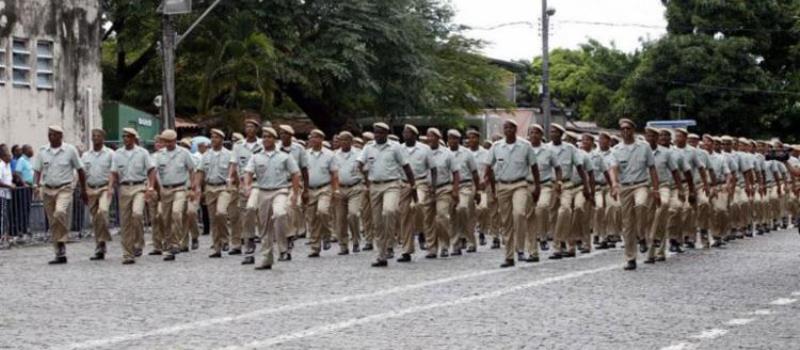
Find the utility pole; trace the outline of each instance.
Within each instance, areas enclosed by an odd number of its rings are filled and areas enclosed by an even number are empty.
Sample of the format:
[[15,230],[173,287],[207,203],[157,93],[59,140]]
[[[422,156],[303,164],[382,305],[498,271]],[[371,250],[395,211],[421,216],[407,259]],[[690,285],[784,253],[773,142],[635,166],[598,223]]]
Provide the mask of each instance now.
[[175,129],[175,52],[176,34],[173,27],[171,16],[165,13],[162,17],[162,31],[161,50],[163,62],[162,71],[162,103],[161,107],[162,129]]
[[541,0],[542,8],[542,29],[542,106],[543,118],[542,125],[547,133],[549,129],[551,121],[551,106],[549,86],[549,17],[555,14],[555,9],[549,8],[548,9],[547,0]]

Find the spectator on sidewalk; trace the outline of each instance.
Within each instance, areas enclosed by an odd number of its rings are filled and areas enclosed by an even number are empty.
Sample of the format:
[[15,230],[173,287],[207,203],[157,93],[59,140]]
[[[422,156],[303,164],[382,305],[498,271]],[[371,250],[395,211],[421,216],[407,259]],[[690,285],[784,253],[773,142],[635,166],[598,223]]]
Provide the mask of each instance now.
[[11,153],[5,144],[0,144],[0,240],[4,241],[8,239],[9,231],[9,215],[8,215],[11,196],[11,190],[16,187],[13,183],[13,178],[10,163],[12,159]]

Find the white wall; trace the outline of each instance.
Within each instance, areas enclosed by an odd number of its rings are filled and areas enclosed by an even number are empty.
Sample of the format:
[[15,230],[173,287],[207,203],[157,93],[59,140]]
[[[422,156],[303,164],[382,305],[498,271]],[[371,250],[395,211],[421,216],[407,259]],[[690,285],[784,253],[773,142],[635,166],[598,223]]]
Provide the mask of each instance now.
[[[47,126],[54,124],[63,126],[67,142],[84,145],[90,124],[88,117],[93,114],[94,127],[102,127],[100,111],[102,91],[102,75],[100,67],[100,31],[99,4],[97,0],[0,0],[0,43],[6,50],[6,63],[5,84],[0,86],[0,143],[15,144],[31,144],[37,147],[47,142]],[[54,44],[54,87],[50,90],[36,88],[36,40],[51,40]],[[30,87],[20,87],[12,85],[12,49],[11,40],[15,37],[27,39],[30,53]],[[89,98],[90,88],[93,94]]]

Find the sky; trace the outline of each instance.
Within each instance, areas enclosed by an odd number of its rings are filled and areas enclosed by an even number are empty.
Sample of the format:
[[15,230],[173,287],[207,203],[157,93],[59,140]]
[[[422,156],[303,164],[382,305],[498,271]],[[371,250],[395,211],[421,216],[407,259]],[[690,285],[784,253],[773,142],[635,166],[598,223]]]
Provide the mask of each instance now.
[[[664,17],[664,8],[660,0],[548,0],[548,6],[556,9],[555,15],[551,17],[550,48],[563,48],[574,49],[591,38],[595,39],[606,45],[615,44],[617,48],[626,52],[633,52],[641,47],[641,40],[655,40],[665,34],[666,21]],[[483,40],[487,42],[483,52],[489,57],[508,60],[515,59],[530,59],[541,54],[541,38],[540,34],[541,0],[449,0],[457,12],[454,22],[476,28],[487,29],[504,23],[521,22],[531,22],[533,26],[524,24],[507,26],[490,30],[471,30],[464,33],[470,37]],[[605,24],[595,24],[573,23],[576,22],[600,22]],[[617,23],[612,26],[604,23]]]

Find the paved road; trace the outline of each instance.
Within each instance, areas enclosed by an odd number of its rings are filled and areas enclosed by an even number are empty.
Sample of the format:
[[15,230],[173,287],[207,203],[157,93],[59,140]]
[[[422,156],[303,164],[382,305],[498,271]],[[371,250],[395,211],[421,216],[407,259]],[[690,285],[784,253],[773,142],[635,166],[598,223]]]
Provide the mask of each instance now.
[[[262,272],[241,266],[239,256],[210,261],[205,250],[182,255],[172,264],[155,257],[144,257],[133,266],[121,266],[119,243],[113,241],[110,260],[91,263],[92,243],[86,242],[69,245],[70,264],[56,267],[45,265],[51,254],[49,246],[0,251],[0,349],[243,349],[258,348],[281,349],[668,349],[799,349],[800,337],[800,238],[794,229],[729,244],[727,250],[691,251],[654,266],[642,266],[635,272],[622,272],[622,250],[605,251],[569,260],[519,265],[513,269],[500,270],[501,252],[483,247],[476,254],[428,261],[418,256],[409,266],[392,263],[388,269],[369,268],[373,252],[340,257],[332,249],[316,260],[306,259],[306,246],[298,244],[294,261],[276,265],[272,271]],[[203,236],[202,246],[209,246],[208,238]]]

